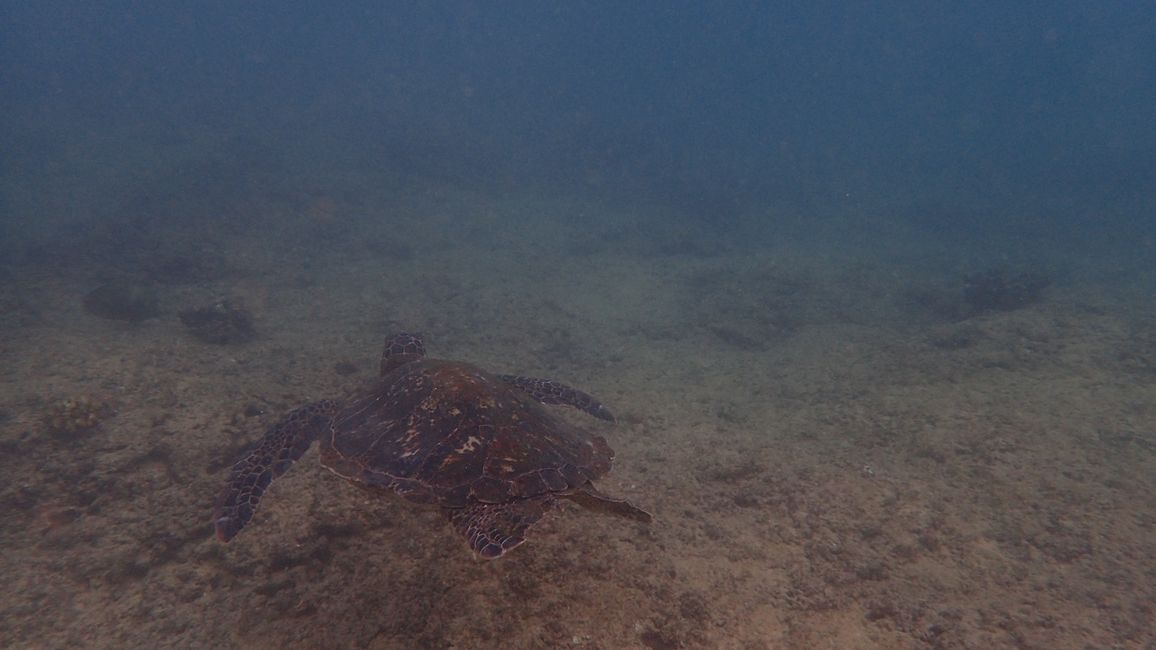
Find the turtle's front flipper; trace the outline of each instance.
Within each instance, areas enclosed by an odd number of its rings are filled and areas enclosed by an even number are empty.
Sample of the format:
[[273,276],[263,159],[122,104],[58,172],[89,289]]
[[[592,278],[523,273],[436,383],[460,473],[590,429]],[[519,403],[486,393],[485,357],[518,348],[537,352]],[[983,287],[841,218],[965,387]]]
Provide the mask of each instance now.
[[533,524],[553,505],[554,499],[547,496],[496,504],[472,503],[463,508],[444,508],[443,512],[457,532],[465,538],[470,549],[483,559],[496,559],[525,541],[525,532]]
[[309,448],[319,432],[328,426],[336,409],[336,404],[328,399],[296,408],[270,429],[252,450],[233,466],[228,482],[218,499],[213,519],[217,537],[226,542],[233,538],[251,519],[263,494],[273,479],[281,475]]
[[564,405],[576,408],[597,418],[613,422],[615,418],[604,405],[590,395],[554,380],[533,378],[513,375],[499,375],[500,379],[515,386],[528,394],[540,403],[554,405]]

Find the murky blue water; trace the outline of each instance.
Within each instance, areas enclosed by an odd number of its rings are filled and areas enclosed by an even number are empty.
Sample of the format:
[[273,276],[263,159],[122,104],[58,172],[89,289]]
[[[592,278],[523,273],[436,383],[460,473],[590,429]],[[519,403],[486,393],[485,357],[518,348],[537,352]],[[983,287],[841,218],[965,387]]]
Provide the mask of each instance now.
[[[333,7],[279,3],[56,2],[0,6],[0,521],[0,647],[975,647],[1145,647],[1152,642],[1153,471],[1156,457],[1155,201],[1156,18],[1146,3],[955,6],[908,3],[363,3]],[[320,467],[314,450],[273,486],[250,527],[228,546],[211,538],[212,503],[233,461],[288,409],[325,396],[340,400],[374,378],[382,337],[399,330],[424,331],[433,355],[582,386],[619,416],[614,426],[558,415],[607,439],[617,456],[604,488],[654,512],[650,526],[566,509],[538,525],[528,543],[495,563],[476,562],[439,515],[359,492]]]

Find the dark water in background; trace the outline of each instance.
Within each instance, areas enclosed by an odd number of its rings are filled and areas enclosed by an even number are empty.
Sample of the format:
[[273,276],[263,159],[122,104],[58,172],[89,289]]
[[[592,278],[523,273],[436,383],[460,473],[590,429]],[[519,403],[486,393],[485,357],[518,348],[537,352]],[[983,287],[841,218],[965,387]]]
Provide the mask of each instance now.
[[222,193],[320,169],[365,172],[377,179],[423,176],[494,187],[535,187],[669,208],[670,219],[687,219],[724,236],[740,220],[775,206],[814,221],[852,212],[915,228],[933,240],[975,242],[1004,251],[1112,256],[1137,263],[1151,252],[1156,134],[1151,118],[1156,99],[1156,20],[1146,2],[1029,4],[817,3],[367,3],[318,8],[309,3],[43,3],[5,3],[0,18],[0,181],[4,250],[15,256],[29,240],[52,238],[125,210],[126,195],[178,191],[194,184]]

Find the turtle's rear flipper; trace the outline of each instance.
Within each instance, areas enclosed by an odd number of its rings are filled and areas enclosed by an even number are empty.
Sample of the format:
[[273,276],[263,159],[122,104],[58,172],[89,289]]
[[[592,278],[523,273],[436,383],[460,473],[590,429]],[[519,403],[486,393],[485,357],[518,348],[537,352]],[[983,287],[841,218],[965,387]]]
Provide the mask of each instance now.
[[499,375],[500,379],[519,388],[542,404],[571,406],[597,418],[613,422],[615,418],[606,407],[591,395],[556,381],[548,379],[542,379],[513,375]]
[[597,511],[616,515],[644,523],[649,523],[653,520],[651,514],[635,506],[625,499],[619,499],[603,494],[589,483],[582,488],[566,495],[566,497],[586,508]]
[[233,466],[228,482],[219,496],[213,518],[217,537],[226,542],[233,538],[251,519],[263,494],[273,479],[281,475],[309,448],[319,432],[328,425],[336,408],[334,402],[323,400],[295,409],[270,429],[252,450]]
[[443,512],[457,532],[465,538],[470,549],[483,559],[496,559],[525,541],[525,533],[554,503],[550,496],[496,504],[473,503],[463,508],[444,508]]

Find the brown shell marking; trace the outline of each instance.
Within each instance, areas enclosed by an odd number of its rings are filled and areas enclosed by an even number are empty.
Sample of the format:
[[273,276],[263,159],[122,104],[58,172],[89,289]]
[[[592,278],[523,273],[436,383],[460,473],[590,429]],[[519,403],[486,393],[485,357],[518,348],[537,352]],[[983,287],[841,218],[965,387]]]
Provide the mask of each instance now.
[[368,486],[390,489],[412,501],[461,508],[472,502],[494,503],[574,490],[608,472],[613,455],[605,440],[551,417],[538,403],[498,376],[466,363],[423,359],[398,367],[339,413],[323,448],[323,463],[341,476]]

